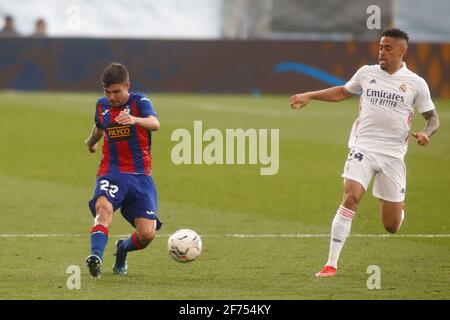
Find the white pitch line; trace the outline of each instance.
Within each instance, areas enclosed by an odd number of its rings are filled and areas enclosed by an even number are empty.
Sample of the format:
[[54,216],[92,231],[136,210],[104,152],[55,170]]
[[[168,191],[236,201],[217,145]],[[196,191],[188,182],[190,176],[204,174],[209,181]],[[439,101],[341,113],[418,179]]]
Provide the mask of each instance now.
[[[247,238],[325,238],[330,237],[330,234],[227,234],[226,237]],[[398,237],[405,238],[450,238],[450,234],[401,234],[397,235],[383,234],[350,234],[349,237],[364,238],[385,238],[390,237],[394,238]]]
[[[205,234],[201,237],[215,237],[238,238],[326,238],[330,237],[330,234]],[[351,234],[350,237],[361,238],[450,238],[450,234],[400,234],[396,235],[384,234]],[[0,234],[0,238],[71,238],[69,237],[76,238],[89,237],[88,233],[84,234]],[[117,234],[110,237],[128,237],[130,234],[122,234],[124,235]],[[171,234],[159,234],[160,237],[169,237]]]

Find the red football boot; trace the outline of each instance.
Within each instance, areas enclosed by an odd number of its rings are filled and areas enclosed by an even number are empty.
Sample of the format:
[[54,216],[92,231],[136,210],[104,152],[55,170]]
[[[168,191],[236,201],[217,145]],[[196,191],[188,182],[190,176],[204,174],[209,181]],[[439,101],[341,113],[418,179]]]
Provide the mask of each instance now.
[[317,278],[327,277],[331,277],[335,275],[337,270],[337,269],[331,266],[325,265],[323,268],[320,272],[316,273],[315,276]]

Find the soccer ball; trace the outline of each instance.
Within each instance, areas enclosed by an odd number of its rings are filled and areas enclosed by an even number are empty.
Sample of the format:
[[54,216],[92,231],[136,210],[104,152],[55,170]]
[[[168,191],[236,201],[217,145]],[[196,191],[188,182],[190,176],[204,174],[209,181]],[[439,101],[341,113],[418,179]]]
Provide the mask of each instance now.
[[168,250],[169,254],[175,261],[183,263],[189,262],[194,260],[198,258],[201,253],[202,249],[202,240],[200,236],[194,231],[189,229],[180,229],[171,235],[168,240]]

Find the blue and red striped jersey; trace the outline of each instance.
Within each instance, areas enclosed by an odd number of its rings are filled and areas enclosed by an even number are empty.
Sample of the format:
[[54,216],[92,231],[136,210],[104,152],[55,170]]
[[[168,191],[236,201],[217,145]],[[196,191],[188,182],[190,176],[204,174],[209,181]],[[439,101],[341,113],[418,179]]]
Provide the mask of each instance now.
[[128,101],[123,105],[119,107],[111,107],[106,97],[101,98],[96,102],[95,122],[96,126],[104,130],[104,137],[101,162],[96,176],[103,176],[109,173],[129,173],[150,175],[152,162],[151,153],[151,131],[136,125],[120,125],[114,120],[123,109],[133,116],[145,118],[149,116],[157,116],[150,100],[144,94],[138,93],[130,93]]

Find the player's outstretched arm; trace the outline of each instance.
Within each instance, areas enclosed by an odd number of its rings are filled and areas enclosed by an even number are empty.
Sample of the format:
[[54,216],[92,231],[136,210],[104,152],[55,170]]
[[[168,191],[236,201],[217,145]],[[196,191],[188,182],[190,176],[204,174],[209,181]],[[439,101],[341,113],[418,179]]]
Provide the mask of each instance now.
[[103,129],[99,128],[95,125],[94,126],[89,137],[85,140],[85,144],[88,146],[88,150],[92,153],[95,153],[97,149],[98,141],[102,138],[103,134]]
[[426,146],[427,145],[429,141],[429,137],[435,133],[438,130],[439,126],[439,117],[437,113],[436,109],[434,109],[429,111],[422,113],[422,115],[426,120],[425,128],[422,131],[418,132],[414,132],[412,133],[413,137],[417,139],[418,144],[422,146]]
[[160,126],[158,119],[154,116],[150,116],[145,118],[137,117],[135,117],[124,111],[121,111],[118,117],[115,118],[115,121],[123,125],[137,125],[151,131],[155,131],[159,130]]
[[306,106],[309,102],[312,99],[330,102],[336,102],[348,99],[353,96],[353,95],[346,90],[343,86],[337,86],[321,90],[302,93],[291,96],[290,104],[293,109],[300,109]]

